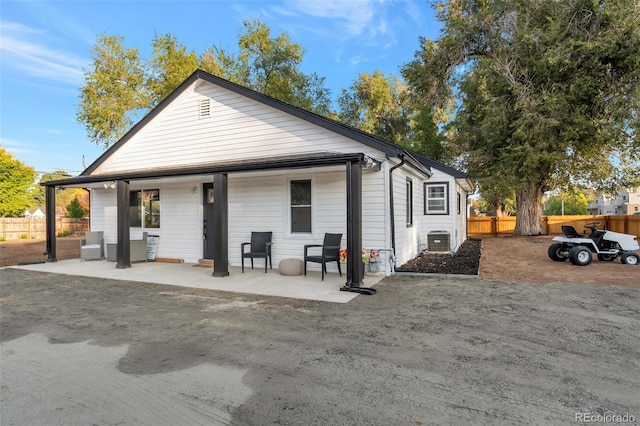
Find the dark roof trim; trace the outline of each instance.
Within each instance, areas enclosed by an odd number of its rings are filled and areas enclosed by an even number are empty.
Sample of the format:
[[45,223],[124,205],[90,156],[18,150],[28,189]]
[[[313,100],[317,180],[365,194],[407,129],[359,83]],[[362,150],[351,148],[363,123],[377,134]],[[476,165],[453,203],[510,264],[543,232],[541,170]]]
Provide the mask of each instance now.
[[109,157],[145,126],[196,81],[200,79],[219,86],[304,120],[383,152],[388,156],[396,157],[406,149],[384,139],[303,109],[281,101],[200,70],[196,70],[193,74],[128,131],[124,136],[108,149],[86,169],[79,176],[87,176],[93,172]]
[[366,163],[366,155],[361,153],[343,154],[339,153],[317,154],[308,155],[299,155],[246,160],[241,160],[217,163],[201,164],[176,168],[161,168],[108,174],[79,176],[65,179],[54,180],[40,183],[44,186],[73,186],[92,183],[116,180],[136,180],[195,175],[207,175],[215,173],[223,173],[304,168],[345,164],[349,162],[361,162]]
[[470,179],[470,176],[466,173],[458,170],[454,168],[437,161],[424,156],[413,151],[407,150],[417,160],[421,163],[430,168],[434,168],[452,176],[457,179]]

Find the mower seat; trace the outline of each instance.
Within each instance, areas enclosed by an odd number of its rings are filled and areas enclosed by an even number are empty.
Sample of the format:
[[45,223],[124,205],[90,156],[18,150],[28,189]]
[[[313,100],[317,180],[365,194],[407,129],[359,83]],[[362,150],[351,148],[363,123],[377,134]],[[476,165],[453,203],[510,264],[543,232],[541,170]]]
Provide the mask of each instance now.
[[564,235],[568,238],[584,238],[584,235],[577,232],[573,226],[563,225],[561,228]]

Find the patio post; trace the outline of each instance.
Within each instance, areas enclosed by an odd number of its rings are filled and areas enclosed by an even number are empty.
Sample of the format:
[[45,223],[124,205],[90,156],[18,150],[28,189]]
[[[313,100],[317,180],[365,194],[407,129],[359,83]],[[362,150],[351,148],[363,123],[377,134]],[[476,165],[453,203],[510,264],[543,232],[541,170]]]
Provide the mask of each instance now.
[[213,277],[224,277],[229,276],[228,263],[229,263],[228,256],[228,177],[226,173],[214,173],[213,178],[214,183],[213,188],[214,192],[213,215],[213,254],[214,264]]
[[359,161],[351,162],[346,162],[346,182],[347,188],[346,195],[347,217],[347,281],[345,286],[350,288],[355,287],[360,287],[363,281],[363,267],[361,251],[362,249],[362,165]]
[[46,213],[46,246],[47,262],[57,262],[56,251],[56,186],[47,186],[45,195]]
[[130,256],[130,186],[128,181],[116,180],[117,214],[117,261],[116,268],[123,269],[131,267]]

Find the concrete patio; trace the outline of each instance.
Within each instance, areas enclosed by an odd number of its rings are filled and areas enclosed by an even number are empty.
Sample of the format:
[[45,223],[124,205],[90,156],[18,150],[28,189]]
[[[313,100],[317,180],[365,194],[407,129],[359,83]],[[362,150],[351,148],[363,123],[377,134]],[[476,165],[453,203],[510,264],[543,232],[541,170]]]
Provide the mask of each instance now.
[[[230,276],[221,278],[212,276],[212,269],[192,264],[153,262],[133,263],[131,268],[117,269],[115,263],[105,261],[82,261],[78,259],[70,259],[57,262],[15,266],[10,267],[21,269],[51,273],[84,276],[97,278],[161,284],[242,293],[340,303],[347,303],[355,297],[357,293],[339,291],[346,281],[346,273],[341,277],[336,273],[329,273],[322,282],[320,272],[310,271],[307,276],[281,276],[277,269],[269,270],[266,275],[260,266],[253,270],[246,267],[244,275],[239,267],[229,267]],[[372,287],[384,277],[380,275],[365,275],[364,286]]]

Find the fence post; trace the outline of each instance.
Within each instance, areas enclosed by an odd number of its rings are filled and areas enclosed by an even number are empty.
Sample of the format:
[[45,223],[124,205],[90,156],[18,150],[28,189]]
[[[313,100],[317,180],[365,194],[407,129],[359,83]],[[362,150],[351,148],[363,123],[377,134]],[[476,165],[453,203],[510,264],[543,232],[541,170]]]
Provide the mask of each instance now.
[[491,232],[492,236],[497,237],[498,235],[498,231],[497,233],[498,228],[497,221],[498,221],[498,217],[492,217],[491,220]]

